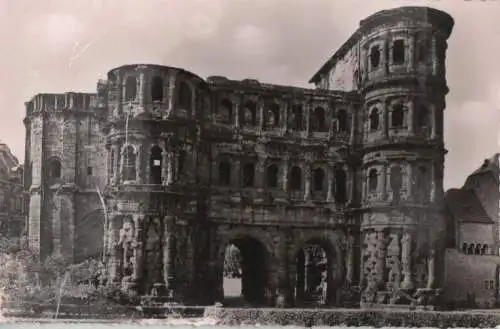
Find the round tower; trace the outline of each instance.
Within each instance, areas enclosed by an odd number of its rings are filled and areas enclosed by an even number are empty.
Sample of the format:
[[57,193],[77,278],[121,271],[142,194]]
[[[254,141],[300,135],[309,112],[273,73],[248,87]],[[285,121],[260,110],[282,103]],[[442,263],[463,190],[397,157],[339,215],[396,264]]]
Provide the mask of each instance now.
[[364,100],[363,167],[364,179],[362,196],[363,213],[361,226],[364,240],[362,261],[362,303],[368,304],[375,303],[432,303],[442,279],[438,273],[442,272],[437,267],[444,263],[444,250],[440,244],[440,235],[444,228],[442,214],[444,156],[446,152],[443,137],[443,114],[445,107],[445,98],[448,91],[445,74],[445,57],[448,39],[454,23],[452,17],[438,10],[424,7],[403,7],[379,12],[361,21],[360,62],[361,71],[360,88]]
[[[198,207],[199,190],[197,186],[203,181],[203,174],[198,175],[199,124],[207,109],[208,98],[204,81],[200,78],[181,69],[154,65],[128,65],[111,70],[108,74],[108,81],[99,83],[98,90],[99,101],[107,104],[109,123],[107,127],[108,181],[105,196],[108,215],[106,253],[105,257],[108,261],[108,281],[119,283],[125,289],[141,295],[170,295],[192,284],[195,274],[192,269],[192,258],[196,257],[195,246],[189,243],[196,230],[192,225],[200,215]],[[177,280],[173,273],[184,280]]]

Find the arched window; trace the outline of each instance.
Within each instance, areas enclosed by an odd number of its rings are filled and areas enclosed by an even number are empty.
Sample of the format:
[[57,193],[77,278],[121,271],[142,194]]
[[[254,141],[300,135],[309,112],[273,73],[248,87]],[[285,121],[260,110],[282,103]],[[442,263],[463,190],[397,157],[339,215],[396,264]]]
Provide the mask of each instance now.
[[318,107],[314,109],[314,114],[312,117],[312,131],[320,132],[324,132],[326,127],[325,122],[325,112],[323,108],[322,107]]
[[192,104],[193,98],[192,100],[193,93],[190,86],[185,82],[183,81],[179,83],[178,102],[179,106],[184,109],[190,111],[192,108]]
[[290,189],[293,190],[300,190],[302,185],[302,174],[301,169],[297,166],[293,166],[295,167],[292,167],[290,176]]
[[345,110],[340,110],[337,112],[337,116],[339,131],[344,132],[345,132],[348,130],[347,119],[347,114]]
[[377,108],[373,108],[370,114],[369,120],[370,118],[370,131],[374,132],[378,130],[379,126],[379,113]]
[[240,125],[245,126],[255,126],[256,124],[256,106],[255,102],[249,101],[247,102],[246,102],[242,110],[242,112],[240,116]]
[[463,243],[462,248],[462,252],[465,254],[467,254],[467,244],[465,243]]
[[269,107],[267,114],[267,126],[270,127],[278,127],[280,124],[280,120],[279,105],[275,103],[272,103]]
[[427,127],[429,123],[429,112],[426,106],[421,105],[421,106],[418,107],[417,118],[417,127],[420,128]]
[[126,78],[125,95],[125,100],[128,101],[132,101],[136,99],[137,93],[137,81],[135,77],[134,76],[130,76]]
[[163,99],[163,80],[160,76],[156,76],[152,79],[151,86],[151,95],[152,101],[162,101]]
[[324,187],[324,182],[325,176],[324,172],[322,168],[316,168],[313,173],[313,190],[316,191],[323,191]]
[[368,187],[370,192],[373,192],[377,190],[378,181],[378,177],[377,170],[375,169],[371,169],[369,172],[368,183]]
[[232,111],[233,105],[231,101],[227,99],[223,99],[225,100],[222,100],[219,108],[219,112],[221,119],[222,123],[228,124],[232,124],[233,116]]
[[230,185],[231,173],[231,168],[229,162],[225,160],[222,160],[219,164],[218,172],[219,178],[219,184],[225,186]]
[[399,40],[395,40],[393,43],[392,52],[392,59],[394,64],[401,64],[405,62],[405,45],[404,40],[400,39]]
[[376,45],[371,48],[369,58],[370,56],[370,63],[372,68],[374,69],[378,68],[378,67],[380,63],[380,47],[377,45]]
[[399,104],[395,104],[392,109],[391,117],[392,125],[393,128],[402,128],[404,119],[404,109],[403,105]]
[[254,186],[255,168],[254,164],[252,163],[247,163],[243,168],[243,187],[250,187]]
[[301,105],[294,105],[292,106],[291,117],[291,128],[299,131],[303,129],[303,125],[302,124],[303,120],[302,107]]
[[276,164],[272,164],[267,167],[267,174],[266,172],[267,180],[267,186],[272,188],[276,188],[278,185],[278,168]]
[[400,193],[403,181],[402,172],[400,165],[396,165],[391,168],[390,175],[390,183],[391,189],[393,193],[393,201],[397,202],[398,200],[399,202]]
[[53,179],[57,178],[61,178],[62,174],[62,168],[61,163],[59,159],[51,159],[49,163],[49,178]]
[[153,184],[158,184],[158,185],[162,183],[162,179],[161,175],[162,169],[162,149],[158,146],[156,145],[151,148],[150,161],[150,183]]
[[125,148],[124,153],[123,162],[124,160],[123,167],[123,180],[126,181],[132,181],[136,180],[136,156],[135,151],[133,147],[129,145]]
[[335,171],[335,199],[337,203],[341,204],[345,204],[347,201],[347,176],[345,172],[342,168],[337,168]]

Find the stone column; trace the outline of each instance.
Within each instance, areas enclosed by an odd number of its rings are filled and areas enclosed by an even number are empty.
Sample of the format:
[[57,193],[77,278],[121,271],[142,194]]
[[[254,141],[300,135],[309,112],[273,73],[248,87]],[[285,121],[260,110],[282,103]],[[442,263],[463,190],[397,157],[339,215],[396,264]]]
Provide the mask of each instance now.
[[143,150],[142,145],[138,144],[137,146],[136,157],[136,165],[135,163],[136,170],[136,174],[135,181],[137,184],[141,184],[143,183],[143,179],[142,166],[141,167],[142,162],[141,160],[143,156],[142,157]]
[[263,190],[266,186],[266,169],[265,165],[266,161],[265,155],[259,155],[256,168],[256,184],[257,188],[262,188]]
[[118,71],[116,77],[116,82],[115,86],[112,87],[117,88],[117,98],[116,96],[117,105],[115,109],[114,108],[113,116],[119,116],[122,112],[123,114],[123,92],[122,77],[121,75]]
[[433,139],[437,138],[436,137],[436,105],[434,104],[433,103],[430,107],[430,118],[431,130],[431,134],[430,138]]
[[143,267],[142,269],[143,261],[143,250],[144,244],[142,240],[143,235],[142,232],[143,224],[145,216],[143,215],[134,215],[133,219],[135,227],[135,239],[133,247],[134,247],[134,258],[135,258],[133,266],[132,280],[137,284],[140,279],[142,275]]
[[346,280],[349,285],[351,285],[353,281],[354,277],[354,251],[355,243],[354,230],[350,227],[348,231],[347,244],[346,266]]
[[262,99],[258,101],[259,119],[259,127],[260,131],[264,130],[265,128],[265,114],[264,116],[265,105],[264,101]]
[[284,154],[283,159],[283,167],[282,180],[281,182],[283,190],[285,193],[288,192],[288,187],[289,167],[289,160],[290,162],[289,156],[288,154]]
[[[390,242],[388,247],[387,262],[386,266],[389,268],[389,282],[387,289],[399,289],[400,285],[401,278],[400,259],[400,249],[399,244],[400,240],[400,236],[398,232],[392,232],[390,235]],[[391,278],[394,277],[394,279]]]
[[347,204],[351,204],[353,199],[354,187],[353,189],[354,178],[354,174],[347,164],[343,164],[342,168],[346,174],[346,181],[347,187],[346,185],[347,198],[346,202]]
[[138,93],[140,112],[141,110],[141,112],[145,110],[145,99],[146,93],[145,76],[144,72],[140,72],[139,77],[139,95]]
[[242,185],[241,182],[241,160],[238,158],[234,158],[232,162],[233,163],[233,167],[231,169],[231,178],[230,176],[231,181],[231,183],[230,181],[232,187],[239,187]]
[[415,105],[415,101],[412,99],[411,98],[408,102],[408,109],[407,116],[408,130],[411,135],[414,131],[414,122],[415,110],[414,112]]
[[302,102],[303,114],[302,120],[306,119],[305,120],[305,129],[301,129],[304,130],[305,130],[306,136],[310,136],[311,132],[310,126],[311,112],[312,112],[311,109],[310,101],[306,101],[308,102]]
[[304,201],[310,200],[311,198],[311,180],[312,176],[311,169],[311,160],[307,159],[305,163],[304,172],[305,172],[304,189]]
[[351,106],[350,116],[348,113],[348,119],[349,117],[351,118],[350,123],[350,144],[354,144],[355,140],[356,124],[356,117],[358,112],[356,108],[353,106]]
[[432,66],[432,73],[433,75],[437,75],[438,73],[439,65],[441,65],[441,63],[439,63],[439,59],[437,55],[437,41],[435,36],[433,36],[431,40],[431,48]]
[[177,72],[172,71],[168,77],[168,87],[169,85],[168,94],[168,111],[171,112],[174,110],[174,98],[176,87],[176,78]]
[[119,275],[118,270],[120,261],[118,258],[117,248],[118,248],[117,244],[119,240],[119,229],[115,226],[113,222],[110,222],[110,230],[109,235],[110,233],[109,244],[110,249],[109,268],[109,276],[108,281],[115,283],[119,281]]
[[168,185],[169,183],[168,178],[169,180],[169,174],[168,176],[169,170],[169,158],[168,153],[165,146],[164,148],[163,146],[161,156],[162,154],[161,173],[161,181],[163,185]]
[[435,247],[433,246],[430,251],[430,254],[428,258],[428,274],[427,289],[432,289],[434,288],[435,278]]
[[[412,162],[408,162],[406,166],[406,177],[403,176],[403,182],[406,182],[406,187],[407,191],[406,195],[408,196],[412,196],[413,194],[413,168],[413,164]],[[403,173],[404,175],[404,171],[403,169]]]
[[383,136],[386,140],[388,138],[389,132],[389,126],[390,128],[389,121],[389,104],[387,101],[387,99],[384,99],[383,104],[382,115],[383,117],[382,122]]
[[415,69],[415,54],[416,44],[416,40],[415,36],[410,36],[408,40],[408,50],[407,55],[408,53],[408,65],[407,67],[409,72],[413,72]]
[[327,172],[327,202],[332,202],[333,200],[333,185],[334,175],[333,170],[334,166],[332,163],[328,163]]
[[383,201],[387,199],[387,180],[388,170],[388,166],[385,162],[382,167],[381,176],[382,185],[381,190],[381,200]]
[[174,233],[175,220],[173,216],[165,216],[164,221],[165,225],[164,226],[165,229],[164,236],[165,241],[163,253],[163,267],[164,280],[166,288],[168,295],[171,295],[173,293],[175,276],[175,238],[174,239],[175,231]]
[[119,145],[112,145],[113,150],[115,155],[114,157],[113,166],[113,181],[115,184],[118,180],[119,171],[120,171],[119,167],[121,156],[120,148]]
[[288,129],[288,121],[289,103],[288,99],[284,99],[283,102],[284,108],[280,118],[280,122],[282,127],[282,134],[286,134],[286,133]]
[[431,180],[430,195],[427,195],[427,193],[424,194],[425,197],[430,199],[425,200],[425,202],[429,202],[428,201],[432,202],[432,203],[436,201],[436,166],[434,162],[432,162],[431,165]]
[[235,108],[234,118],[235,122],[234,123],[235,127],[241,128],[240,127],[240,118],[241,112],[240,114],[241,102],[242,100],[240,95],[238,94],[239,97],[237,99],[235,103],[234,101],[234,110]]
[[412,237],[410,232],[404,230],[401,242],[401,255],[402,269],[403,281],[401,285],[401,289],[408,290],[412,290],[413,286],[411,275],[411,270],[412,264],[411,260],[412,250]]
[[303,249],[304,255],[304,292],[306,297],[306,299],[310,291],[310,270],[311,264],[310,255],[310,251],[308,247],[307,247]]

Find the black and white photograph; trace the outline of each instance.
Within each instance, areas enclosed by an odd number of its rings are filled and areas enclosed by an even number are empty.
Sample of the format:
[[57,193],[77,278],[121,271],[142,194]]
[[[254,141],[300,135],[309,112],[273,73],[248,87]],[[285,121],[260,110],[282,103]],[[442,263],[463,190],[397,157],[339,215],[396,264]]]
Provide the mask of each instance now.
[[31,328],[191,327],[338,328],[496,328],[500,321],[500,0],[0,0],[0,161],[0,328]]

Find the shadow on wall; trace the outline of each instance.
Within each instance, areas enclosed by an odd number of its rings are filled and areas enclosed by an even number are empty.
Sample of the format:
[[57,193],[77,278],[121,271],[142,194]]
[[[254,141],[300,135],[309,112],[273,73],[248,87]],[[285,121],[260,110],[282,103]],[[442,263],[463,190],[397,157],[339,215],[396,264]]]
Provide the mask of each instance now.
[[97,210],[89,213],[77,221],[76,226],[75,248],[74,250],[75,262],[80,262],[91,258],[98,259],[102,256],[103,240],[103,234],[105,217],[102,209]]

